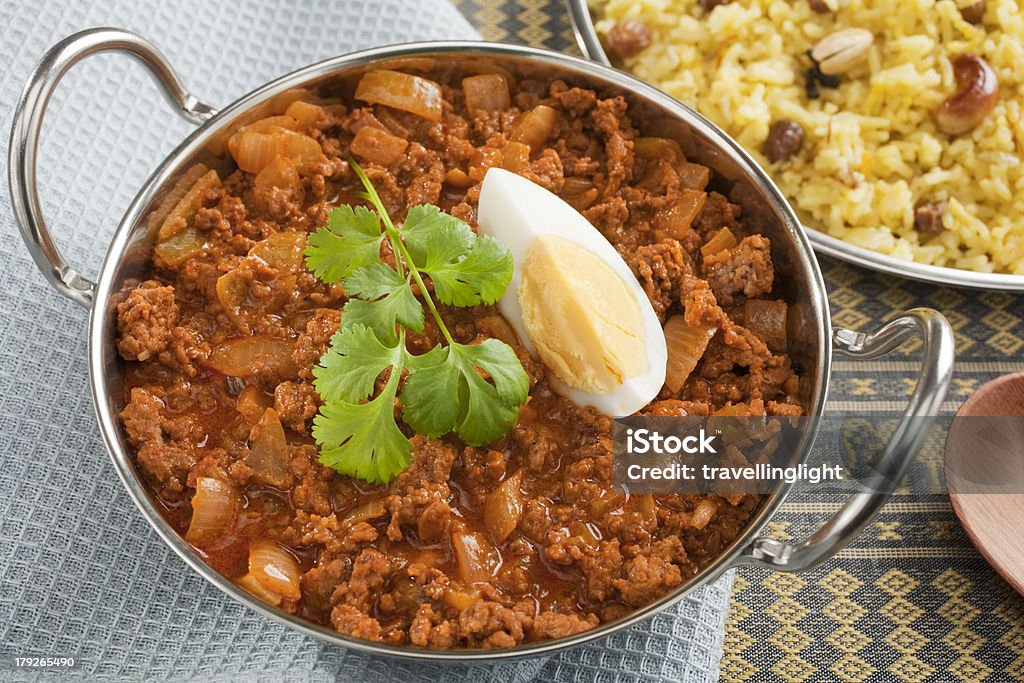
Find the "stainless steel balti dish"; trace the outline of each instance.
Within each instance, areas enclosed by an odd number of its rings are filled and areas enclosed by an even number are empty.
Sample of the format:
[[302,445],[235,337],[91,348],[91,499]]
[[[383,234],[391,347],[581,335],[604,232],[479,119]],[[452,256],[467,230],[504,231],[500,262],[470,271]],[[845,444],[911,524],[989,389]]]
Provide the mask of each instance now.
[[[99,428],[118,475],[143,515],[165,542],[195,571],[234,599],[299,632],[362,651],[421,660],[460,661],[498,660],[550,653],[607,636],[653,616],[733,567],[755,564],[790,573],[811,568],[833,556],[859,533],[890,495],[924,439],[929,416],[935,416],[949,386],[953,361],[953,338],[948,324],[940,314],[927,308],[910,310],[869,333],[831,327],[825,287],[807,236],[779,191],[744,151],[703,117],[656,89],[612,68],[556,53],[518,46],[477,42],[432,42],[377,48],[327,60],[286,75],[217,110],[189,95],[162,54],[150,43],[135,34],[113,29],[94,29],[71,36],[50,49],[33,74],[18,105],[12,131],[9,166],[13,206],[24,240],[43,275],[58,292],[87,310],[89,374]],[[791,356],[802,367],[807,415],[821,416],[826,402],[833,349],[853,358],[870,359],[887,353],[909,339],[922,339],[924,360],[902,424],[874,467],[883,476],[870,492],[856,494],[812,537],[797,543],[785,543],[756,535],[783,502],[789,486],[782,485],[767,499],[750,524],[718,558],[680,589],[617,620],[570,637],[498,650],[424,650],[378,644],[348,637],[272,608],[240,588],[206,564],[165,520],[141,481],[117,414],[123,407],[122,373],[116,347],[116,296],[127,280],[146,275],[153,240],[144,220],[184,172],[197,162],[216,163],[213,152],[233,123],[253,115],[283,92],[302,87],[314,89],[330,79],[354,77],[398,59],[429,57],[454,60],[487,58],[531,67],[625,93],[628,97],[681,122],[695,159],[742,188],[758,216],[771,243],[783,295],[794,304]],[[137,59],[148,69],[177,113],[198,126],[158,167],[131,204],[114,235],[96,282],[84,278],[58,253],[43,217],[36,188],[36,155],[41,124],[48,101],[62,76],[81,59],[100,52],[123,52]],[[801,436],[793,461],[804,462],[810,455],[816,435],[809,430]]]

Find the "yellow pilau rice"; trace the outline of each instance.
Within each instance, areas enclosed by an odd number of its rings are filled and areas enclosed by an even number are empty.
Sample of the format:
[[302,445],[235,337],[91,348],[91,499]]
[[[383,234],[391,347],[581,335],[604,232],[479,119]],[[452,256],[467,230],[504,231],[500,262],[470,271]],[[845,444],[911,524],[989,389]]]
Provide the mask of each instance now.
[[[807,0],[735,0],[705,13],[696,0],[592,0],[600,33],[607,34],[620,19],[638,19],[652,29],[652,45],[622,64],[631,72],[695,108],[727,131],[763,165],[809,225],[856,245],[918,262],[979,271],[1024,274],[1024,102],[1024,14],[1017,0],[988,0],[983,24],[975,26],[964,21],[957,6],[974,0],[827,0],[833,12],[813,13]],[[999,100],[993,111],[973,131],[957,136],[944,135],[935,125],[934,110],[957,89],[950,60],[965,51],[982,56],[999,77]],[[833,31],[855,27],[869,30],[875,37],[867,60],[842,76],[839,88],[822,88],[819,100],[806,97],[804,72],[811,64],[804,53]],[[807,134],[800,154],[771,165],[761,151],[773,120],[790,119],[802,124]],[[931,201],[948,201],[940,236],[922,235],[914,230],[914,207]]]

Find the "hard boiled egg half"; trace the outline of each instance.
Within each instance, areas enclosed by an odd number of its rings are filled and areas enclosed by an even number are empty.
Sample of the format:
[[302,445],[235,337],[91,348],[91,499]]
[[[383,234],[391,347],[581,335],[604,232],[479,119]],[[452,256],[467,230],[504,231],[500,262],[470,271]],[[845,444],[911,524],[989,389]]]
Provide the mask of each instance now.
[[663,331],[652,305],[630,268],[606,238],[576,210],[552,193],[529,180],[506,170],[492,167],[482,182],[478,213],[479,232],[496,237],[508,247],[516,264],[510,286],[498,306],[529,350],[550,369],[549,383],[554,390],[580,405],[591,406],[610,416],[627,416],[641,409],[658,394],[665,380],[667,352]]

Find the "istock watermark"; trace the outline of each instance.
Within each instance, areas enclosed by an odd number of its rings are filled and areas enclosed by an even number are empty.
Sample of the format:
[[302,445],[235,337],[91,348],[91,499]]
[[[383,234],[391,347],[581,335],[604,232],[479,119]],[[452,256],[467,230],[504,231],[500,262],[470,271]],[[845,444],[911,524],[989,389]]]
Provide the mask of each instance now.
[[[820,417],[754,416],[658,417],[634,416],[616,420],[613,425],[612,482],[632,493],[677,494],[766,494],[776,492],[782,485],[805,484],[824,492],[846,493],[891,488],[889,469],[877,468],[893,434],[927,418],[909,418],[909,424],[897,415],[845,414]],[[931,490],[943,476],[956,477],[958,490],[974,493],[1024,493],[1024,466],[1007,460],[1014,451],[1008,444],[1024,441],[1024,417],[959,417],[945,416],[935,420],[916,459],[910,462],[904,486]],[[962,448],[973,449],[978,455],[969,471],[944,471],[938,465],[947,438]]]
[[698,433],[680,437],[674,434],[664,437],[659,432],[646,429],[638,429],[626,428],[626,452],[631,454],[664,453],[713,454],[717,453],[713,445],[716,435],[708,435],[702,426]]

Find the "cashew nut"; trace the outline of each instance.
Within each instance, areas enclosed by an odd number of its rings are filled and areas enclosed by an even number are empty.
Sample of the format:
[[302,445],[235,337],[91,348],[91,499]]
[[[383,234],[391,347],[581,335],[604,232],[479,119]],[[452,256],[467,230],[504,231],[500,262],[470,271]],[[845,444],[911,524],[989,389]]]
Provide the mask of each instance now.
[[823,74],[830,75],[837,75],[845,72],[867,59],[869,52],[874,40],[873,34],[865,29],[857,28],[845,28],[830,34],[818,42],[810,51],[810,56]]
[[992,69],[983,58],[969,53],[963,53],[951,60],[957,84],[957,91],[944,101],[936,111],[935,115],[938,128],[949,135],[957,135],[970,131],[980,123],[995,106],[998,94],[998,78]]

